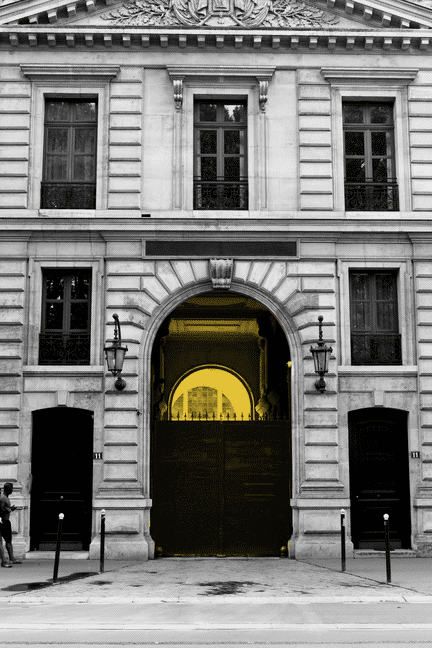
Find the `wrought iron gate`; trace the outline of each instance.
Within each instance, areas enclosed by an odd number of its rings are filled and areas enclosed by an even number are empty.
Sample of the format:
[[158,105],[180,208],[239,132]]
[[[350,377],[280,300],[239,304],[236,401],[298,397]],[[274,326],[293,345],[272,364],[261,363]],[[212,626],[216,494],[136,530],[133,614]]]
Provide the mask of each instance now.
[[278,556],[282,545],[286,545],[291,532],[290,489],[290,429],[287,421],[196,421],[155,421],[153,442],[152,499],[151,534],[157,545],[162,547],[164,555],[231,555]]

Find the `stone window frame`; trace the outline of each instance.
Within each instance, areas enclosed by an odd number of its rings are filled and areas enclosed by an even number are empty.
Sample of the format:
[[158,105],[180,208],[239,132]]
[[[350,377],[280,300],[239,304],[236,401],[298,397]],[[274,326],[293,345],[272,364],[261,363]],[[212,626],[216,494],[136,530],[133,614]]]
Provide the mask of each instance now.
[[[35,65],[21,65],[22,73],[32,81],[32,92],[30,126],[31,135],[30,148],[30,166],[32,170],[29,186],[29,208],[35,210],[42,216],[47,215],[69,217],[82,212],[88,217],[93,211],[107,208],[108,196],[108,160],[109,152],[107,148],[109,120],[109,83],[119,72],[119,66],[99,65]],[[45,98],[60,99],[88,98],[96,100],[98,106],[96,160],[96,205],[94,210],[41,209],[41,188],[44,154],[45,106]]]
[[[267,177],[267,161],[268,155],[266,114],[265,110],[268,97],[269,83],[275,71],[275,67],[199,66],[179,66],[173,65],[166,68],[173,84],[175,109],[174,128],[173,201],[173,209],[189,211],[195,218],[214,218],[220,213],[224,218],[234,214],[243,219],[247,213],[267,209],[268,200]],[[194,143],[194,108],[195,100],[206,100],[212,99],[219,100],[231,99],[247,101],[247,146],[249,202],[248,210],[218,211],[220,210],[193,210]]]
[[[103,341],[101,335],[103,324],[101,304],[103,295],[102,285],[103,269],[103,263],[87,257],[77,259],[61,260],[48,257],[47,258],[31,259],[28,268],[29,295],[28,336],[27,365],[45,372],[48,367],[60,371],[64,370],[81,372],[87,368],[103,365],[102,350]],[[76,268],[91,271],[90,334],[90,365],[39,365],[39,335],[42,325],[43,291],[43,270],[61,270],[70,271]]]
[[[405,367],[414,365],[414,353],[413,338],[414,332],[413,321],[413,306],[410,300],[410,285],[412,278],[409,261],[384,261],[380,259],[372,260],[354,260],[338,261],[338,273],[340,285],[340,295],[339,306],[341,357],[340,366],[344,368],[352,367],[353,371],[364,371],[368,373],[372,373],[383,370],[400,371]],[[351,360],[351,330],[350,307],[350,272],[363,271],[392,271],[396,273],[397,299],[397,308],[402,351],[402,361],[400,365],[352,365]]]
[[[375,101],[394,102],[394,142],[396,175],[399,191],[399,211],[394,213],[406,212],[412,210],[411,182],[409,152],[408,94],[408,84],[416,78],[418,70],[409,68],[321,68],[321,74],[331,87],[332,139],[334,190],[334,211],[345,212],[344,181],[344,145],[342,105],[344,101]],[[346,213],[346,218],[353,218],[360,214],[363,219],[366,213],[373,214],[382,212],[357,212],[351,211]]]

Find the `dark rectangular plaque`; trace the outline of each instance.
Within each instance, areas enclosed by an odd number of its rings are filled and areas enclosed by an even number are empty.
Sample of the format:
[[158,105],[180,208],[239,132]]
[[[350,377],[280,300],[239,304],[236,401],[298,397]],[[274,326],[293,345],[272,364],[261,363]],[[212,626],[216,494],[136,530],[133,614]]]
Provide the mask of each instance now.
[[146,242],[146,254],[149,256],[193,256],[216,257],[242,257],[259,256],[270,257],[274,256],[287,257],[297,256],[297,246],[295,241],[203,241],[171,240],[153,240]]

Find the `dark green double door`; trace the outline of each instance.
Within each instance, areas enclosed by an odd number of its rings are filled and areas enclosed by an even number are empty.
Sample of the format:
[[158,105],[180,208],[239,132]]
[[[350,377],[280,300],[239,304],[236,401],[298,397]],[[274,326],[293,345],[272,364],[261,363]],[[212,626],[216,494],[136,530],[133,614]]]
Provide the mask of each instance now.
[[151,520],[151,533],[156,545],[162,547],[164,555],[229,555],[278,556],[282,545],[286,545],[291,532],[289,430],[286,422],[271,421],[241,422],[171,422],[161,421],[155,423],[153,451],[152,490],[153,505]]

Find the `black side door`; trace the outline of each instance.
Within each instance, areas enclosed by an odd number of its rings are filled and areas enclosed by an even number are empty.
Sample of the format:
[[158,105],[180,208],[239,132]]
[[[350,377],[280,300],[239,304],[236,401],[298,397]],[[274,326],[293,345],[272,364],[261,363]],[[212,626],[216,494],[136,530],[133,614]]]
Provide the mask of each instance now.
[[371,408],[349,413],[349,440],[352,537],[355,549],[384,549],[384,523],[383,516],[386,512],[389,516],[390,541],[391,548],[409,548],[411,535],[408,460],[407,413],[397,410]]
[[59,512],[64,514],[62,537],[62,550],[87,550],[90,544],[92,499],[93,437],[93,421],[91,412],[70,408],[54,408],[38,411],[33,413],[32,460],[31,516],[30,523],[31,550],[55,550]]

